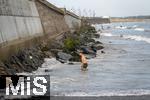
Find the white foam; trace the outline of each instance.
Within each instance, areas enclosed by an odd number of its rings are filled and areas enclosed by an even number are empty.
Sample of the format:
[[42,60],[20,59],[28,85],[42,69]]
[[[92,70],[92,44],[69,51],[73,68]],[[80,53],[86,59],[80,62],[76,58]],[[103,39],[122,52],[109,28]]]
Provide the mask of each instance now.
[[146,29],[142,28],[136,28],[133,30],[140,31],[144,31]]
[[57,66],[54,65],[62,64],[54,58],[49,59],[51,58],[45,58],[44,61],[44,65],[43,63],[42,68],[46,68],[49,67],[47,68],[52,69]]
[[126,25],[125,27],[120,28],[122,29],[127,29]]
[[117,26],[114,28],[119,29],[127,29],[127,27],[125,26],[120,27],[122,26]]
[[141,36],[133,35],[127,35],[123,36],[123,38],[130,39],[138,41],[144,41],[148,43],[150,43],[150,38],[145,37]]
[[115,36],[110,33],[101,33],[101,35],[110,37],[113,36]]
[[136,28],[137,26],[138,25],[134,25],[133,28]]
[[122,28],[119,26],[114,27],[117,29],[118,29]]

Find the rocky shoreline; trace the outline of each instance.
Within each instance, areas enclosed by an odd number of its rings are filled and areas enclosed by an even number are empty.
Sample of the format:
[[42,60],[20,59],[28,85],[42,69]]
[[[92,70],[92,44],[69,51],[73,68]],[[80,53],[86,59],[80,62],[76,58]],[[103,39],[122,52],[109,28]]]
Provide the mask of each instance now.
[[[41,67],[44,62],[44,59],[47,58],[55,58],[62,63],[70,62],[70,63],[75,61],[77,62],[81,61],[77,52],[82,50],[84,53],[91,56],[89,58],[95,57],[95,53],[94,52],[92,49],[92,47],[96,49],[96,50],[103,49],[102,43],[98,41],[96,41],[92,38],[98,38],[101,36],[96,32],[95,28],[89,25],[86,26],[82,27],[77,31],[73,33],[66,33],[66,34],[61,37],[63,38],[51,40],[50,42],[44,42],[33,47],[24,49],[25,50],[20,50],[18,53],[11,56],[6,60],[4,61],[0,61],[0,75],[17,75],[17,73],[28,72],[30,73],[37,70],[40,66]],[[5,97],[3,93],[1,94],[0,92],[0,99]],[[4,86],[3,88],[0,88],[1,93],[4,90]],[[2,79],[3,81],[3,77],[0,76],[0,80]],[[7,80],[5,81],[9,82],[11,81]],[[94,55],[94,56],[92,56],[91,55]],[[2,86],[2,83],[1,84]]]
[[[25,49],[20,51],[16,54],[12,56],[11,56],[5,61],[0,61],[0,75],[16,75],[16,73],[27,72],[31,72],[37,70],[43,63],[45,58],[57,57],[55,58],[64,64],[67,60],[72,61],[79,61],[79,57],[77,53],[78,50],[81,50],[85,52],[83,53],[89,54],[93,54],[93,52],[91,48],[92,45],[96,50],[103,49],[102,43],[94,40],[93,38],[97,38],[101,37],[97,33],[94,27],[93,27],[89,25],[86,25],[82,27],[77,31],[73,33],[66,33],[62,38],[57,40],[55,39],[48,43],[43,43],[39,45],[33,46],[35,47]],[[68,57],[67,59],[65,58]]]

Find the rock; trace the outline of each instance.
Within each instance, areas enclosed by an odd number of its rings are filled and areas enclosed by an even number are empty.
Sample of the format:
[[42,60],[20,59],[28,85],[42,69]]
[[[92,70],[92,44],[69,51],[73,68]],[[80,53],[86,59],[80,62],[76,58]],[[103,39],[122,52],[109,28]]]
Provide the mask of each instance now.
[[5,69],[9,74],[10,75],[15,75],[16,71],[16,68],[13,68],[10,62],[6,61],[5,63],[4,61],[5,67],[6,65]]
[[104,50],[103,52],[102,50],[101,53],[105,54]]
[[12,67],[13,70],[14,68],[17,73],[22,72],[22,71],[19,66],[15,64],[13,64],[9,65]]
[[97,44],[93,46],[98,50],[100,50],[104,48],[101,44]]
[[50,51],[56,55],[57,55],[58,52],[62,52],[64,50],[56,49],[50,49]]
[[50,69],[45,69],[45,72],[52,72],[52,70]]
[[95,44],[104,44],[102,42],[98,41],[96,41]]
[[74,63],[72,62],[67,63],[70,65],[74,65]]
[[80,61],[80,57],[78,53],[76,52],[71,53],[72,57],[73,56],[69,61],[70,61],[69,64],[72,62],[79,62]]
[[87,42],[86,47],[90,47],[96,44],[92,42],[89,43],[88,44]]
[[44,52],[45,58],[51,58],[53,54],[49,51],[46,51]]
[[60,41],[55,40],[51,41],[51,43],[49,45],[50,48],[57,49],[62,49],[63,45]]
[[4,67],[2,62],[0,60],[0,75],[2,75],[6,74],[5,71]]
[[6,67],[3,62],[0,61],[0,75],[11,75],[7,68]]
[[39,47],[42,52],[47,51],[49,51],[50,48],[47,43],[43,41],[38,47]]
[[40,67],[44,61],[44,53],[42,52],[37,48],[29,48],[31,49],[26,49],[22,51],[19,52],[17,56],[19,60],[21,65],[23,66],[23,70],[27,72],[31,72],[37,70],[39,66]]
[[72,58],[72,55],[62,52],[58,52],[57,57],[56,56],[57,60],[58,60],[63,63],[66,63],[68,61],[70,61],[68,60]]
[[14,60],[16,65],[18,65],[19,69],[23,71],[24,70],[25,70],[23,65],[21,64],[19,59],[17,58],[19,57],[13,56],[13,60]]
[[91,42],[95,42],[95,40],[93,39],[89,39],[86,41]]
[[94,38],[100,38],[100,35],[98,34],[94,34]]

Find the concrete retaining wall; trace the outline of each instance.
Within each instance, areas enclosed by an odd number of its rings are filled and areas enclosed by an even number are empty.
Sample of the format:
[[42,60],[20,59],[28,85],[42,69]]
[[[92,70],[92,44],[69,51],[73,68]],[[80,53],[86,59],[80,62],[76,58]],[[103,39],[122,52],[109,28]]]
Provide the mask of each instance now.
[[69,31],[69,28],[65,22],[64,14],[62,10],[59,9],[53,5],[49,3],[45,0],[0,0],[0,60],[2,60],[6,59],[10,56],[25,48],[28,48],[38,44],[41,44],[41,42],[45,41],[50,38],[55,38],[59,36],[61,34]]
[[67,24],[72,32],[74,31],[81,26],[81,20],[72,16],[68,14],[65,15],[65,20]]
[[75,14],[67,10],[65,9],[67,8],[62,8],[60,9],[64,12],[65,16],[65,21],[69,28],[71,32],[73,32],[79,28],[81,27],[81,19],[79,18],[80,17]]
[[41,22],[37,8],[35,3],[34,0],[0,0],[0,56],[0,60],[3,59],[7,59],[7,58],[15,53],[20,50],[30,46],[36,44],[36,43],[38,39],[35,39],[41,36],[43,36],[43,30]]
[[35,2],[31,0],[0,0],[0,35],[0,43],[9,42],[13,40],[20,39],[29,38],[27,37],[42,35],[43,33],[43,31],[41,23],[38,12],[36,8]]
[[44,0],[37,0],[36,3],[37,7],[42,23],[44,30],[44,32],[48,35],[52,37],[52,36],[62,33],[69,31],[69,29],[66,23],[65,22],[64,15],[63,11],[62,11],[53,5],[48,2]]

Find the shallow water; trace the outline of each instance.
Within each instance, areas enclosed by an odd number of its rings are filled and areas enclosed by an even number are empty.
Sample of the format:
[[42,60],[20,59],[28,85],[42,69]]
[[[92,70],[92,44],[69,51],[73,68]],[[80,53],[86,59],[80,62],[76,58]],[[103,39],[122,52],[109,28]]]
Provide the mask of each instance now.
[[[131,35],[145,37],[149,39],[150,33],[150,32],[135,30],[135,25],[137,29],[138,27],[143,28],[150,29],[148,26],[142,23],[129,23],[123,24],[125,28],[126,27],[132,27],[134,28],[127,29],[123,28],[121,29],[115,28],[121,25],[119,24],[121,23],[117,24],[105,25],[106,28],[108,26],[112,28],[108,30],[103,33],[100,39],[96,39],[104,43],[105,49],[104,48],[105,54],[101,54],[101,51],[98,51],[98,54],[96,58],[88,60],[89,65],[88,67],[88,71],[84,72],[80,70],[80,63],[74,63],[74,65],[62,64],[57,61],[54,59],[45,59],[45,62],[42,67],[44,67],[33,73],[40,73],[48,74],[50,75],[51,83],[51,95],[55,95],[78,96],[101,96],[124,95],[143,95],[150,94],[150,43],[144,40],[140,40],[128,37],[128,38],[124,37],[124,36]],[[45,73],[44,70],[46,69],[50,70],[49,72]],[[100,28],[101,24],[99,27],[98,25],[95,27]],[[120,35],[123,35],[123,37],[120,37]]]

